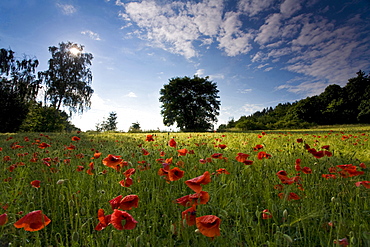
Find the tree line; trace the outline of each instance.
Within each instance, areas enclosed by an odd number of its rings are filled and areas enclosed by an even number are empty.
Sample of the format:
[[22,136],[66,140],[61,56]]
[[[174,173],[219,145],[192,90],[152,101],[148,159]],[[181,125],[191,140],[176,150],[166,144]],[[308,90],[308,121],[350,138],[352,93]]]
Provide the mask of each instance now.
[[219,125],[219,130],[224,130],[236,128],[242,130],[260,130],[273,129],[296,128],[305,128],[318,125],[353,124],[370,124],[370,75],[366,75],[361,69],[354,78],[350,78],[344,87],[334,84],[327,86],[321,94],[310,97],[291,103],[281,103],[274,107],[265,108],[261,111],[258,111],[248,116],[242,116],[236,121],[232,119],[227,124]]
[[[0,132],[13,132],[24,131],[33,132],[68,131],[78,129],[67,120],[73,113],[81,113],[90,107],[93,90],[91,87],[92,79],[92,74],[89,67],[93,58],[92,54],[83,52],[84,46],[69,42],[65,43],[61,42],[58,47],[54,46],[49,47],[51,57],[48,63],[48,69],[45,71],[37,71],[39,61],[26,55],[21,58],[17,58],[14,51],[4,48],[0,49]],[[44,95],[43,99],[40,99],[40,95]]]

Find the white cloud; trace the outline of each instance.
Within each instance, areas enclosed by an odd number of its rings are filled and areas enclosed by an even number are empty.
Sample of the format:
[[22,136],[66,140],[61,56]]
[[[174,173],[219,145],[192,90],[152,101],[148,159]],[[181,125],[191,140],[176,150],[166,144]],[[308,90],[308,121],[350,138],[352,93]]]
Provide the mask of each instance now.
[[204,75],[204,71],[206,70],[202,69],[198,69],[195,74],[199,76],[203,76]]
[[281,4],[280,8],[280,12],[285,16],[283,17],[289,17],[293,15],[295,13],[301,9],[301,5],[299,0],[286,0]]
[[125,97],[134,98],[138,97],[137,96],[134,92],[129,92],[131,93],[126,94]]
[[262,105],[258,104],[245,104],[244,106],[243,104],[241,111],[242,109],[243,115],[250,115],[256,112],[257,111],[259,111],[263,109],[264,107]]
[[65,15],[69,15],[74,14],[77,10],[73,5],[67,4],[61,4],[57,3],[57,5],[56,3],[57,7],[59,7]]
[[85,30],[87,31],[82,31],[81,34],[86,35],[88,35],[91,39],[99,41],[100,40],[101,40],[98,33],[96,33],[90,30]]
[[247,93],[252,92],[252,89],[238,89],[237,91],[240,93],[244,94]]
[[268,43],[280,37],[281,35],[280,29],[282,25],[282,15],[279,13],[275,13],[270,16],[266,19],[265,24],[260,27],[259,32],[257,36],[254,40],[258,43],[263,45],[264,44]]
[[276,0],[240,0],[238,4],[238,10],[243,12],[249,15],[250,16],[254,16],[260,13],[260,12],[265,11],[271,10],[271,8],[273,5],[275,1]]

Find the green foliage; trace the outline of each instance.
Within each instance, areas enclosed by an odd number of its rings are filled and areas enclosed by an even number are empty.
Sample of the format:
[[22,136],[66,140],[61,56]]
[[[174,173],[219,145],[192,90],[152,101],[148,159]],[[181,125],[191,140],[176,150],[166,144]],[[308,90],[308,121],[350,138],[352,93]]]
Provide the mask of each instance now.
[[309,97],[293,103],[278,104],[275,108],[265,108],[262,112],[258,111],[248,117],[243,116],[237,121],[231,120],[226,126],[222,126],[222,130],[236,127],[242,130],[270,129],[299,128],[305,128],[317,125],[350,124],[363,123],[370,123],[370,105],[369,101],[370,95],[370,77],[366,76],[364,72],[358,71],[357,77],[349,79],[345,87],[342,88],[338,85],[334,84],[327,87],[324,92],[319,95]]
[[[92,53],[83,53],[84,46],[69,42],[65,43],[61,42],[58,47],[53,46],[49,47],[49,51],[53,57],[49,60],[49,69],[42,73],[46,88],[47,86],[45,100],[58,110],[59,110],[61,106],[67,107],[72,112],[82,113],[84,109],[89,108],[91,104],[90,100],[93,93],[93,90],[90,85],[92,81],[92,74],[89,67],[93,58]],[[78,53],[72,53],[72,49],[79,49]]]
[[185,77],[178,77],[170,79],[168,84],[165,85],[160,91],[161,98],[160,96],[159,100],[162,104],[161,109],[162,107],[161,113],[163,117],[163,122],[166,126],[170,126],[176,124],[181,131],[205,131],[213,129],[213,122],[216,122],[219,114],[220,104],[216,83],[209,81],[209,77],[202,78],[195,75],[193,78]]
[[135,133],[142,132],[139,122],[134,122],[136,123],[132,123],[132,125],[130,127],[128,132],[131,133]]
[[20,127],[20,131],[25,132],[60,132],[65,131],[69,132],[73,131],[78,130],[75,126],[71,124],[68,120],[69,117],[67,113],[61,111],[56,109],[52,106],[42,106],[41,103],[34,103],[29,107],[29,111],[21,126]]
[[116,131],[117,129],[117,113],[115,112],[110,112],[108,117],[107,120],[102,121],[104,122],[98,123],[96,125],[96,131],[100,132],[101,131]]
[[25,56],[22,60],[15,59],[13,50],[0,49],[0,132],[14,132],[18,131],[20,126],[28,111],[28,107],[31,102],[35,101],[39,90],[41,81],[37,79],[36,70],[39,63],[37,59],[32,59]]

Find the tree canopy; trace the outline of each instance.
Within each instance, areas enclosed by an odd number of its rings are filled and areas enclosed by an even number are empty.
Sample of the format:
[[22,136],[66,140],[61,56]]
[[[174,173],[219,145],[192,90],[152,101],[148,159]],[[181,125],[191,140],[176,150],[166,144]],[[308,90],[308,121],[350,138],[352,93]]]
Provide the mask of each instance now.
[[262,112],[258,111],[248,116],[243,116],[237,121],[231,121],[226,125],[221,125],[218,129],[238,128],[243,130],[264,129],[299,128],[305,128],[309,126],[320,125],[347,124],[356,124],[361,123],[366,124],[370,124],[370,75],[366,75],[361,69],[354,78],[350,78],[344,87],[334,84],[327,86],[325,90],[321,94],[310,97],[291,103],[278,104],[275,108],[265,108]]
[[90,107],[93,90],[90,85],[92,82],[92,74],[89,67],[93,58],[92,53],[83,53],[84,46],[69,42],[65,43],[61,42],[58,47],[53,46],[49,47],[49,51],[52,57],[49,61],[49,69],[42,73],[46,87],[45,101],[50,102],[50,104],[58,110],[63,106],[68,108],[70,112],[78,113],[82,113],[85,109]]
[[176,124],[181,131],[205,131],[213,129],[213,123],[217,122],[217,117],[219,114],[220,104],[217,87],[216,83],[209,80],[209,77],[202,78],[195,75],[193,78],[187,77],[178,77],[170,79],[168,84],[164,85],[160,92],[160,96],[159,100],[162,104],[161,114],[163,117],[163,121],[164,125],[169,126]]

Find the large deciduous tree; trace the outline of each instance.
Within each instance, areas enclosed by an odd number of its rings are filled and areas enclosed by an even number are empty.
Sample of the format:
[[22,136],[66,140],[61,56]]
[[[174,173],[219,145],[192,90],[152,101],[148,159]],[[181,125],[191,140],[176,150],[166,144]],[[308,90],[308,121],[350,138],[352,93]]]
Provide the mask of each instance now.
[[13,50],[7,50],[2,48],[0,51],[0,132],[14,132],[18,131],[20,126],[28,113],[28,108],[30,103],[35,101],[39,91],[41,82],[36,73],[36,69],[39,63],[37,59],[24,56],[24,58],[20,60],[15,58]]
[[52,57],[49,61],[49,69],[43,72],[43,77],[46,87],[45,100],[58,110],[63,106],[69,109],[70,113],[81,113],[91,105],[91,97],[93,93],[93,90],[90,85],[92,82],[92,74],[89,67],[93,58],[92,53],[83,53],[84,46],[69,42],[65,43],[61,42],[58,47],[53,46],[49,47],[49,51]]
[[193,78],[185,77],[178,77],[170,79],[168,84],[165,85],[160,91],[160,96],[159,100],[162,104],[161,109],[162,107],[161,113],[163,117],[163,122],[166,126],[170,126],[176,124],[181,131],[203,131],[212,130],[214,122],[217,122],[217,117],[219,114],[220,104],[217,87],[216,83],[209,80],[209,77],[202,78],[195,75]]

